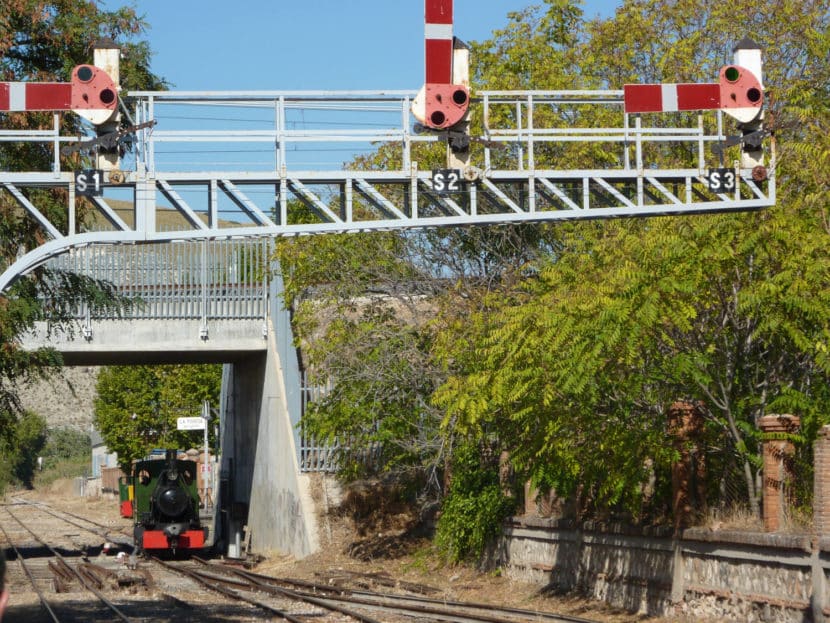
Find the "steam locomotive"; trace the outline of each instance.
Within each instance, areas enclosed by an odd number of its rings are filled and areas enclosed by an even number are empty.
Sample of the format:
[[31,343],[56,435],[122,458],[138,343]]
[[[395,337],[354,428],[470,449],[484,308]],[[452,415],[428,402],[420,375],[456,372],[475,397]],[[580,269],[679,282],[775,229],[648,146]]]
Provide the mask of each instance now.
[[134,463],[131,476],[134,489],[133,498],[134,536],[136,549],[140,551],[166,551],[174,553],[180,551],[204,548],[208,529],[201,525],[199,513],[200,502],[197,485],[197,465],[195,461],[178,459],[176,450],[166,450],[164,459],[141,460]]

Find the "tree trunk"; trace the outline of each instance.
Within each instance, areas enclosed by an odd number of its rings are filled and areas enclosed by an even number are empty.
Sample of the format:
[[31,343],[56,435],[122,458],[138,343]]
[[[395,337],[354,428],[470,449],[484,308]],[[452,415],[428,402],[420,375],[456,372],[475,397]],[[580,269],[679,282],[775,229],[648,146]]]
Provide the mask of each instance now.
[[758,495],[758,488],[756,485],[755,479],[750,462],[746,458],[743,461],[743,467],[745,479],[747,487],[747,493],[751,511],[754,517],[760,517],[760,503]]

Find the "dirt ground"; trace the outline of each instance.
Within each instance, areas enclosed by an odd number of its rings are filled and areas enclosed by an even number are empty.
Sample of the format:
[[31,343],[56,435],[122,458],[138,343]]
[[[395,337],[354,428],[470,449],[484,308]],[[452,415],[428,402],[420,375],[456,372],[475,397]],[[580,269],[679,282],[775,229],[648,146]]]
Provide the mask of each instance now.
[[[607,623],[635,622],[648,623],[677,623],[679,619],[656,618],[614,610],[600,603],[576,597],[542,596],[537,586],[512,580],[497,572],[481,572],[467,566],[446,564],[425,537],[412,534],[404,528],[410,523],[405,515],[393,513],[380,522],[372,520],[363,523],[362,535],[349,513],[335,510],[319,517],[320,551],[302,561],[273,551],[255,564],[254,571],[268,575],[354,585],[356,574],[379,574],[391,576],[399,583],[407,582],[436,590],[431,596],[451,600],[487,603],[573,615]],[[127,535],[131,530],[131,520],[119,517],[117,500],[111,497],[83,498],[72,495],[70,485],[59,481],[46,490],[24,492],[23,496],[31,500],[43,501],[116,530],[123,529]],[[378,590],[393,590],[369,579],[364,577],[366,587]],[[7,494],[8,500],[20,492]]]

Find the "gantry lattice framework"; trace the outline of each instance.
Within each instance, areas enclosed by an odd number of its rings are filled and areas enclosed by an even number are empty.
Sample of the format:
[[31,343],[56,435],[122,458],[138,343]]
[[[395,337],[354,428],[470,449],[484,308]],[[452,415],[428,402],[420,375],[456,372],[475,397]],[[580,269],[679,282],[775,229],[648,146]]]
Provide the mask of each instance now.
[[[82,230],[76,217],[77,171],[61,170],[60,150],[95,150],[94,140],[84,147],[83,137],[61,135],[56,116],[53,130],[0,130],[0,141],[44,142],[53,150],[52,171],[0,171],[0,192],[8,193],[41,226],[49,240],[24,254],[0,276],[0,292],[25,272],[72,248],[92,244],[123,244],[457,226],[751,210],[775,204],[774,153],[765,180],[753,179],[753,171],[719,155],[728,141],[723,113],[624,114],[622,91],[478,91],[470,104],[470,157],[454,172],[423,167],[423,162],[440,160],[458,136],[449,131],[424,130],[411,118],[412,92],[132,92],[134,133],[117,136],[133,148],[117,169],[101,172],[101,195],[88,197],[100,215],[94,232]],[[66,227],[52,223],[29,197],[31,188],[64,187],[68,196]],[[730,192],[711,191],[708,176],[713,167],[732,169],[736,182]],[[726,157],[739,157],[738,146],[725,149]]]

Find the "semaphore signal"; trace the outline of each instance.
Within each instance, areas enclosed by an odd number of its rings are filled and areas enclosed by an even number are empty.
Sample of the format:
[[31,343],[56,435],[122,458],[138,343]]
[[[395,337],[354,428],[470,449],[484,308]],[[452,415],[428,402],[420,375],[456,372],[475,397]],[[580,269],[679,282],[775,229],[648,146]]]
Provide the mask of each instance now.
[[116,112],[118,100],[118,90],[110,76],[103,70],[93,65],[77,65],[73,70],[71,82],[66,83],[50,82],[41,83],[33,82],[0,82],[0,112],[71,111],[98,126],[110,120]]

